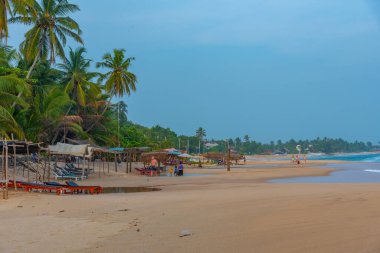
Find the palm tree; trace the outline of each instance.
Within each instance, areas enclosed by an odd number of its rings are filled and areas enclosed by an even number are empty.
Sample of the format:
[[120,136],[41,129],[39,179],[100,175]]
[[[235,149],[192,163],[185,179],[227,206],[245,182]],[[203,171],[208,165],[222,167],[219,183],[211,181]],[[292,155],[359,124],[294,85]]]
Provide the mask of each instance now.
[[8,14],[12,16],[16,13],[24,15],[26,15],[28,11],[32,11],[32,8],[34,4],[35,0],[1,0],[0,3],[0,39],[7,39],[8,35]]
[[[98,81],[101,82],[105,82],[105,89],[109,96],[109,100],[110,100],[115,96],[123,97],[125,94],[130,95],[131,91],[135,91],[136,89],[137,78],[129,69],[134,58],[132,57],[125,59],[125,49],[114,49],[113,54],[107,53],[102,57],[103,61],[96,64],[96,68],[105,68],[110,71],[106,73],[101,75]],[[93,123],[86,131],[90,131],[98,122],[102,118],[104,114],[108,109],[110,104],[110,101],[108,101],[101,114],[99,115],[98,120]]]
[[21,23],[27,25],[32,25],[32,27],[25,35],[25,39],[20,46],[22,53],[23,51],[28,61],[33,61],[26,78],[29,79],[36,64],[39,59],[49,59],[50,63],[54,63],[57,56],[65,60],[64,46],[66,45],[67,37],[69,37],[82,44],[81,31],[77,22],[68,16],[67,15],[76,11],[79,11],[79,7],[75,4],[71,4],[66,0],[41,0],[41,5],[37,2],[34,3],[33,7],[35,11],[20,16],[9,18],[10,23]]
[[113,55],[106,53],[103,57],[103,62],[99,62],[96,64],[97,68],[105,68],[109,71],[101,76],[99,80],[101,82],[105,81],[105,88],[107,92],[111,94],[111,96],[117,96],[121,97],[125,95],[125,94],[130,95],[132,91],[136,91],[136,86],[137,80],[136,75],[129,71],[130,63],[135,59],[132,57],[125,59],[125,49],[113,49]]
[[247,133],[244,137],[244,142],[247,143],[250,141],[250,138],[248,134]]
[[100,87],[96,84],[90,81],[94,77],[98,74],[87,71],[90,66],[90,60],[84,58],[83,54],[86,53],[85,48],[81,47],[74,51],[70,48],[69,58],[66,58],[65,63],[59,64],[57,65],[64,73],[63,81],[66,85],[65,90],[70,96],[74,100],[81,106],[84,106],[86,102],[86,95],[90,95],[97,96],[100,92]]
[[18,58],[17,53],[17,51],[11,47],[6,45],[1,42],[0,43],[0,66],[4,67],[9,68],[11,67],[11,63],[12,61],[17,59]]
[[67,109],[72,103],[69,96],[60,88],[56,86],[52,86],[47,90],[45,94],[37,94],[32,100],[32,105],[29,111],[28,110],[27,120],[25,124],[25,128],[29,139],[38,141],[50,142],[58,128],[62,128],[63,125],[66,124],[64,116]]
[[0,98],[1,96],[0,105],[0,134],[3,136],[9,137],[9,133],[14,133],[17,137],[22,138],[24,137],[24,133],[21,127],[18,122],[14,117],[14,111],[12,108],[12,104],[18,105],[22,108],[26,108],[29,106],[26,102],[22,97],[18,97],[17,94],[21,92],[27,95],[31,94],[30,93],[30,87],[25,81],[14,74],[4,76],[0,76]]
[[199,142],[199,155],[201,151],[201,142],[206,135],[206,133],[205,129],[204,129],[201,127],[199,127],[196,131],[196,137],[198,138]]
[[236,138],[235,139],[235,147],[237,151],[239,151],[242,143],[241,139],[238,137]]

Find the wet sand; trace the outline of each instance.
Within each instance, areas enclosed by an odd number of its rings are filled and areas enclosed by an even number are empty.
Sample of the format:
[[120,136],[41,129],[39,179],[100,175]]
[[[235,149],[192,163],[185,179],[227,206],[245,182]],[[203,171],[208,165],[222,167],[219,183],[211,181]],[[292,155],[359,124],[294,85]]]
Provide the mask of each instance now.
[[[380,252],[380,243],[378,239],[380,232],[380,184],[279,184],[265,183],[268,179],[298,176],[314,176],[328,175],[332,169],[302,168],[291,168],[287,162],[276,162],[278,167],[274,168],[246,168],[234,169],[230,172],[216,169],[187,169],[185,173],[204,173],[206,176],[180,177],[158,177],[150,178],[136,175],[112,174],[101,178],[95,177],[85,182],[87,184],[101,184],[105,186],[158,186],[162,191],[142,193],[56,196],[50,194],[11,192],[9,200],[0,200],[0,233],[1,239],[0,252],[195,252],[367,252]],[[185,228],[191,235],[180,238],[180,234]],[[314,162],[308,166],[325,165],[325,162]]]

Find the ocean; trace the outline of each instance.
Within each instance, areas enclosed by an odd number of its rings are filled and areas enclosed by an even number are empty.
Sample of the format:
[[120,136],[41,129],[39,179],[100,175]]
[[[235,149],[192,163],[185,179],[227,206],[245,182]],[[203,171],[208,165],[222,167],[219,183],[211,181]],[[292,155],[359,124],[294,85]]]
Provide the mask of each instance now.
[[339,164],[329,164],[324,167],[326,168],[333,168],[338,170],[334,172],[327,176],[307,177],[303,177],[271,180],[270,182],[275,183],[380,183],[380,153],[360,153],[358,154],[348,154],[311,156],[307,159],[312,160],[335,160],[352,162],[353,163]]
[[337,160],[344,161],[363,162],[380,162],[380,153],[358,153],[356,154],[347,154],[327,155],[319,155],[313,156],[312,154],[309,158],[309,160]]

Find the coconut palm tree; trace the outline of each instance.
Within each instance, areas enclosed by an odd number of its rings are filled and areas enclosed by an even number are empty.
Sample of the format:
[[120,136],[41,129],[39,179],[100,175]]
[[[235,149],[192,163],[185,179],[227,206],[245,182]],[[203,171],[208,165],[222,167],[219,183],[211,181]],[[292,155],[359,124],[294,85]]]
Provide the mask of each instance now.
[[0,43],[0,66],[4,67],[9,68],[11,67],[12,61],[16,60],[18,58],[17,51],[11,47],[6,45],[1,42]]
[[35,2],[33,6],[35,11],[29,12],[25,15],[16,16],[9,19],[10,23],[19,23],[27,25],[32,25],[32,27],[25,35],[25,39],[20,46],[20,49],[25,55],[28,61],[33,61],[26,78],[29,79],[34,68],[39,59],[48,59],[51,63],[55,63],[56,57],[65,58],[64,48],[68,37],[72,38],[73,40],[82,44],[81,31],[77,22],[67,15],[79,10],[79,5],[71,4],[66,0],[41,0],[41,3]]
[[22,138],[24,137],[24,133],[21,127],[17,121],[14,117],[14,109],[11,108],[13,104],[17,105],[21,108],[26,108],[30,105],[21,97],[18,97],[17,94],[21,92],[26,95],[30,95],[30,87],[25,81],[14,74],[4,76],[0,76],[0,98],[1,96],[0,105],[0,135],[2,136],[9,137],[9,133],[14,133],[17,137]]
[[32,98],[32,105],[30,109],[27,113],[27,119],[25,123],[25,128],[28,135],[28,139],[32,140],[50,142],[57,130],[62,127],[65,123],[65,113],[67,109],[73,102],[68,95],[61,88],[56,86],[52,86],[47,90],[45,94],[38,94]]
[[0,39],[7,39],[8,35],[8,15],[9,15],[13,16],[16,12],[18,14],[27,15],[28,10],[29,12],[33,10],[33,8],[35,0],[1,0],[0,3]]
[[206,133],[205,129],[204,129],[201,127],[199,127],[196,131],[196,137],[198,138],[199,142],[199,155],[201,151],[201,143],[203,139],[206,135]]
[[97,124],[104,114],[108,109],[110,105],[110,100],[115,96],[123,97],[125,94],[130,95],[132,91],[135,91],[136,89],[137,78],[129,69],[134,58],[132,57],[125,59],[125,49],[113,49],[113,56],[111,53],[107,53],[102,57],[103,61],[96,64],[96,68],[105,68],[109,71],[100,75],[99,82],[105,82],[105,89],[109,96],[109,100],[103,110],[100,114],[97,120],[86,130],[87,132],[93,129],[93,127]]
[[137,80],[136,75],[129,71],[131,64],[131,62],[135,59],[132,57],[125,59],[125,49],[114,49],[113,54],[107,53],[102,57],[103,61],[96,64],[97,68],[104,68],[109,71],[99,77],[99,81],[101,82],[105,81],[105,88],[107,92],[111,94],[111,96],[117,96],[121,97],[125,95],[125,94],[130,95],[132,91],[136,91],[136,86]]
[[86,52],[85,48],[81,47],[74,51],[70,47],[69,58],[66,58],[65,62],[61,64],[58,64],[58,66],[64,73],[63,83],[66,84],[65,90],[70,96],[74,100],[81,106],[84,106],[86,102],[86,96],[92,95],[93,96],[97,96],[100,92],[100,86],[90,81],[90,80],[99,74],[87,71],[90,66],[90,60],[84,58],[84,55]]

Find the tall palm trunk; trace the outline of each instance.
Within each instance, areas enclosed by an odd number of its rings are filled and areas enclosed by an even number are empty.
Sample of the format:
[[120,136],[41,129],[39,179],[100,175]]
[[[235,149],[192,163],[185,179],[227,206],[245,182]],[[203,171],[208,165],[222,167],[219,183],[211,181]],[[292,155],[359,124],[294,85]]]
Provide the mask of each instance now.
[[90,127],[85,130],[86,134],[87,133],[92,130],[99,121],[103,116],[106,111],[108,110],[111,103],[111,100],[113,96],[111,96],[109,100],[110,101],[107,101],[106,105],[102,112],[103,113],[101,113],[99,118],[95,119],[95,121]]
[[28,80],[30,77],[32,73],[32,72],[34,69],[40,57],[39,55],[41,54],[37,54],[37,55],[34,60],[31,66],[28,71],[26,78]]
[[[51,142],[51,144],[54,144],[56,140],[58,137],[58,135],[60,131],[59,127],[61,126],[58,126],[58,128]],[[72,107],[72,105],[70,105],[66,113],[65,114],[66,117],[69,113]]]
[[[28,71],[26,78],[26,80],[30,79],[30,77],[40,57],[40,53],[38,53],[35,58],[31,66]],[[22,92],[19,92],[17,96],[17,100],[18,99],[22,96]],[[12,108],[14,108],[16,104],[16,103],[15,101],[12,105]]]

